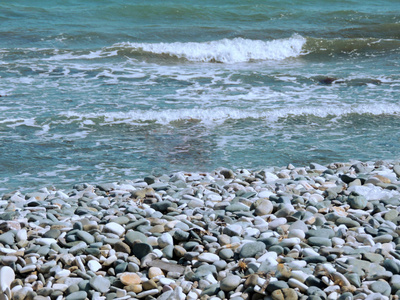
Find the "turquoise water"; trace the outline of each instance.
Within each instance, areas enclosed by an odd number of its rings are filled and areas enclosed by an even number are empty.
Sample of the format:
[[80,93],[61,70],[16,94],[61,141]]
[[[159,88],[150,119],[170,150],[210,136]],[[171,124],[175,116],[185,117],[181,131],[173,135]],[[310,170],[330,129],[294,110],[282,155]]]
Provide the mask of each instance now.
[[175,171],[210,171],[218,167],[259,169],[268,166],[289,164],[304,165],[310,162],[329,163],[335,161],[391,159],[400,159],[400,98],[400,8],[397,1],[249,1],[134,1],[27,1],[17,0],[0,2],[0,190],[4,192],[18,189],[25,190],[54,185],[59,188],[67,188],[78,182],[104,182],[136,178],[149,174],[158,175]]

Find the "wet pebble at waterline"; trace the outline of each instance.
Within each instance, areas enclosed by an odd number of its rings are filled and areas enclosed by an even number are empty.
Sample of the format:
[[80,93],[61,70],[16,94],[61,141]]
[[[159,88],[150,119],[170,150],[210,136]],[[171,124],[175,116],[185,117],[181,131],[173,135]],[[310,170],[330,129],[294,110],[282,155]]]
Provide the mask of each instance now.
[[397,299],[400,295],[400,222],[399,210],[400,198],[399,163],[378,161],[366,163],[335,163],[325,166],[313,163],[306,167],[296,167],[292,165],[282,168],[273,167],[258,171],[218,169],[210,173],[177,173],[157,177],[149,176],[144,179],[97,185],[79,184],[69,191],[41,189],[24,195],[19,192],[4,194],[0,203],[0,285],[3,299],[176,299],[256,299]]

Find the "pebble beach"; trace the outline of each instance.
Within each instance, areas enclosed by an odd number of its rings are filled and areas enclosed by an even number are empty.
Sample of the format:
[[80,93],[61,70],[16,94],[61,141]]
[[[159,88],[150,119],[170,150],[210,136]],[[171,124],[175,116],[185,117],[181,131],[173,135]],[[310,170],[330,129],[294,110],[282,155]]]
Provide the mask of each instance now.
[[232,299],[236,300],[281,299],[339,300],[362,299],[398,299],[400,295],[400,229],[399,225],[400,185],[400,164],[396,162],[378,161],[370,162],[333,163],[325,166],[315,163],[303,167],[289,166],[265,168],[259,171],[218,169],[210,173],[189,173],[179,172],[158,177],[148,176],[141,179],[102,184],[76,184],[70,191],[45,188],[23,194],[17,191],[3,195],[0,204],[0,277],[1,299],[70,300],[99,299],[191,299]]

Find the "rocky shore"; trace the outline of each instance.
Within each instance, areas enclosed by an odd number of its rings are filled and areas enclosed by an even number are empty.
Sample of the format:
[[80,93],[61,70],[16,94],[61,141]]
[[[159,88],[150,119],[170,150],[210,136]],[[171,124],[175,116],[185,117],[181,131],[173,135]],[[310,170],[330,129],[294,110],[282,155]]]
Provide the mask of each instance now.
[[42,189],[35,192],[23,194],[16,192],[5,194],[0,201],[0,299],[71,300],[98,299],[190,299],[230,299],[234,300],[261,299],[341,299],[398,299],[400,295],[400,180],[400,164],[392,162],[373,162],[333,163],[327,166],[312,163],[306,167],[287,166],[282,168],[272,167],[257,171],[218,169],[210,173],[177,173],[157,177],[149,176],[142,179],[97,185],[77,184],[71,191]]

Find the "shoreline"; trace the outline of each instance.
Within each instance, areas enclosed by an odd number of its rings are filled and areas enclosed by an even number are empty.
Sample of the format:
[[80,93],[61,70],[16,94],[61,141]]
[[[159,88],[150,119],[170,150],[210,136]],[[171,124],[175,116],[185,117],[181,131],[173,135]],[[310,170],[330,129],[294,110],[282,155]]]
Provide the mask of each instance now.
[[119,183],[77,184],[70,190],[49,190],[45,188],[23,194],[19,192],[3,194],[0,203],[0,285],[9,299],[69,299],[213,299],[387,299],[400,296],[400,191],[400,164],[392,161],[334,163],[324,166],[314,163],[306,167],[271,167],[258,171],[219,169],[209,173],[190,173],[178,172],[158,177],[150,176],[135,180],[124,180]]

